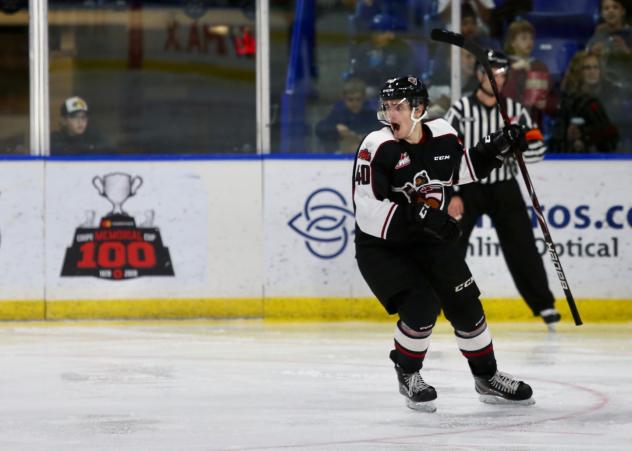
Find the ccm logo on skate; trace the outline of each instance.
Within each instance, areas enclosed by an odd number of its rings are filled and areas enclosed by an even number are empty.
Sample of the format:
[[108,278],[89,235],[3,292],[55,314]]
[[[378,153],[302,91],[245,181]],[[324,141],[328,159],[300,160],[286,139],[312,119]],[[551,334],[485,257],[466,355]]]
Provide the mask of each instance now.
[[474,282],[473,277],[471,277],[464,282],[460,284],[455,287],[455,292],[459,292],[463,290],[465,288],[469,286]]

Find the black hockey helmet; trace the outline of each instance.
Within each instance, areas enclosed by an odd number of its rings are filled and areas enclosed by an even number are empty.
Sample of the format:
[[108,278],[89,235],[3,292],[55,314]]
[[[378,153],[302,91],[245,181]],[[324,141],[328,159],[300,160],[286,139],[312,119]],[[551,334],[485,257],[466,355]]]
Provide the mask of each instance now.
[[383,100],[404,99],[408,100],[412,108],[422,105],[427,106],[429,101],[428,92],[423,82],[419,79],[411,75],[389,79],[385,82],[379,93],[380,104]]
[[[505,53],[498,50],[490,49],[485,53],[487,53],[487,57],[492,70],[503,69],[503,72],[506,72],[509,68],[509,60]],[[477,59],[476,66],[476,70],[483,70],[481,63]]]

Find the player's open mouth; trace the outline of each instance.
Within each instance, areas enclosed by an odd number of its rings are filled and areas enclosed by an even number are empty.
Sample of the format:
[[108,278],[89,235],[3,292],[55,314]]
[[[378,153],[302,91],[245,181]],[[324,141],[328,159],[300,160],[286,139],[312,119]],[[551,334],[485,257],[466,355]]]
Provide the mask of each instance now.
[[397,123],[391,123],[391,128],[392,126],[393,131],[397,132],[400,128],[400,125]]

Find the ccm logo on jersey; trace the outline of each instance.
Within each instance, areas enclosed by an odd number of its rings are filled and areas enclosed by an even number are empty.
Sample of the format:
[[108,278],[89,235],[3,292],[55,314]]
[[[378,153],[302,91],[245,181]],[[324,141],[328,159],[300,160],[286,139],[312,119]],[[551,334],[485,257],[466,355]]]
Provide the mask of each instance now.
[[473,277],[471,277],[464,282],[460,284],[455,287],[455,292],[459,292],[463,290],[465,288],[469,286],[474,282]]
[[358,154],[358,159],[368,161],[370,162],[371,160],[371,156],[370,152],[366,149],[362,149]]
[[434,159],[436,161],[446,160],[450,159],[450,156],[448,155],[441,155],[439,156],[435,156]]

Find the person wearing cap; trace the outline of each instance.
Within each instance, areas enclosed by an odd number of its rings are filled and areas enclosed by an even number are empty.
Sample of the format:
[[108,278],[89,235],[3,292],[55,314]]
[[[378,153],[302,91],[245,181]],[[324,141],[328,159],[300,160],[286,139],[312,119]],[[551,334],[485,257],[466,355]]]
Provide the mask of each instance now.
[[79,96],[73,96],[65,100],[62,104],[60,110],[60,129],[51,134],[51,155],[77,155],[108,151],[108,146],[106,140],[99,132],[92,127],[88,127],[89,123],[89,111],[87,102]]
[[[555,299],[549,288],[542,258],[537,250],[532,226],[520,188],[516,179],[518,171],[517,164],[510,152],[505,157],[502,165],[495,169],[486,177],[476,183],[455,187],[455,194],[450,201],[448,211],[460,224],[464,233],[457,244],[464,258],[468,252],[469,239],[475,225],[483,214],[488,215],[493,222],[504,257],[517,289],[535,316],[540,316],[550,329],[554,331],[554,323],[560,321],[561,316],[554,306]],[[491,84],[482,66],[477,62],[476,69],[479,85],[475,92],[460,99],[452,105],[445,118],[457,131],[466,148],[475,144],[480,137],[496,132],[505,126]],[[542,134],[532,120],[526,107],[509,97],[504,97],[506,111],[512,122],[526,129],[527,148],[523,153],[526,164],[543,160],[546,149]],[[509,60],[505,54],[496,50],[489,50],[487,54],[498,89],[502,92],[509,67]]]

